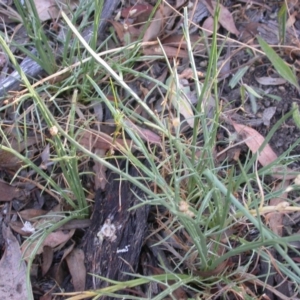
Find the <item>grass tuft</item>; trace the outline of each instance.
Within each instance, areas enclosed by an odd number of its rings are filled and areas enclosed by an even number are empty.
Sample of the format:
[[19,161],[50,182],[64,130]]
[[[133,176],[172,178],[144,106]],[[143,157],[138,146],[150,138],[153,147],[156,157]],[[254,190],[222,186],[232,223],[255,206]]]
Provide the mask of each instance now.
[[[23,164],[18,173],[24,168],[34,171],[46,189],[59,196],[60,201],[65,210],[49,217],[27,241],[27,247],[34,245],[31,253],[24,253],[28,262],[27,285],[31,291],[30,269],[41,245],[48,235],[72,219],[87,218],[89,214],[88,193],[83,184],[83,178],[88,172],[84,167],[90,159],[112,170],[141,189],[148,197],[138,205],[162,206],[168,211],[169,221],[158,215],[159,224],[168,234],[156,244],[164,245],[174,238],[184,251],[179,251],[169,245],[174,255],[172,269],[160,262],[165,274],[143,276],[135,274],[135,278],[126,282],[116,282],[103,278],[110,283],[109,287],[100,290],[60,294],[73,300],[91,297],[97,299],[104,295],[121,297],[121,290],[151,284],[164,287],[159,295],[148,295],[152,299],[163,299],[168,296],[174,297],[178,289],[188,290],[201,300],[228,294],[242,295],[249,298],[246,282],[262,287],[267,286],[267,276],[260,278],[251,273],[255,260],[263,259],[298,287],[300,283],[300,269],[297,263],[288,255],[288,251],[299,254],[292,244],[300,236],[279,237],[266,226],[265,213],[279,209],[268,205],[268,201],[283,194],[287,188],[283,186],[275,192],[264,180],[276,166],[287,165],[292,159],[287,151],[270,165],[257,169],[257,155],[250,155],[235,165],[226,161],[217,163],[216,154],[218,128],[225,126],[219,93],[218,75],[221,71],[218,62],[227,39],[223,39],[221,45],[217,32],[219,13],[217,8],[214,20],[214,31],[209,45],[208,65],[204,82],[200,82],[189,31],[190,21],[185,7],[183,33],[187,47],[189,65],[192,71],[192,80],[197,98],[197,105],[192,105],[187,91],[181,86],[177,60],[170,61],[161,43],[162,56],[143,56],[141,52],[146,43],[132,42],[124,47],[103,51],[113,39],[112,35],[99,46],[97,29],[99,25],[103,1],[89,1],[93,6],[86,16],[82,16],[85,7],[82,2],[71,15],[61,12],[66,28],[66,44],[70,43],[73,35],[71,50],[67,45],[61,53],[61,65],[66,68],[59,71],[49,38],[43,28],[32,0],[27,0],[24,7],[20,1],[15,1],[16,7],[37,54],[31,54],[47,73],[59,75],[68,74],[66,78],[54,83],[42,81],[34,85],[30,83],[4,38],[0,35],[0,44],[19,73],[27,90],[13,102],[1,108],[2,111],[16,107],[20,117],[13,126],[19,133],[20,141],[33,133],[40,136],[41,145],[51,147],[51,169],[43,169],[26,156],[11,147],[1,145],[1,149],[17,157]],[[112,149],[102,158],[81,142],[82,132],[93,134],[91,123],[102,126],[96,115],[91,115],[89,109],[95,105],[105,106],[111,115],[114,127],[113,140],[121,139],[124,143],[119,146],[117,155]],[[170,76],[165,84],[151,75],[151,68],[135,69],[135,65],[160,59],[167,65]],[[143,176],[134,177],[112,165],[108,158],[121,158],[136,167]],[[134,89],[128,79],[137,77],[149,81],[152,86],[143,99]],[[290,112],[281,118],[270,131],[259,151],[267,144],[273,134],[294,112]],[[94,10],[93,33],[90,43],[83,38],[82,31],[87,25]],[[158,90],[162,98],[160,109],[153,109],[149,100],[154,90]],[[148,138],[156,142],[146,142],[140,128],[147,129]],[[276,249],[283,261],[272,257],[270,249]],[[184,104],[192,123],[182,118]],[[243,74],[237,73],[231,85],[237,85]],[[292,71],[283,67],[292,82],[296,85]],[[30,102],[30,109],[24,111],[24,102]],[[29,54],[29,50],[24,47],[18,47],[25,54]],[[239,260],[243,255],[249,258],[246,263]],[[9,144],[8,138],[2,130],[3,139]],[[296,190],[296,184],[290,184],[288,188]],[[222,287],[213,295],[215,286]],[[82,27],[75,26],[80,18]],[[188,127],[185,133],[181,128]],[[294,212],[300,208],[295,205]],[[147,162],[142,164],[141,157]]]

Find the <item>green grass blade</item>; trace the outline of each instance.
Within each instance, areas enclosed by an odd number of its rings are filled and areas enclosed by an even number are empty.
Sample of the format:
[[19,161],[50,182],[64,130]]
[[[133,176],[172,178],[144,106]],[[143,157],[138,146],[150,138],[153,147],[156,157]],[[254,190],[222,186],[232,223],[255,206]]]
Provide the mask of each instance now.
[[265,53],[268,58],[271,62],[276,70],[279,74],[281,76],[293,85],[299,90],[300,88],[297,78],[293,72],[285,62],[285,61],[281,59],[279,55],[264,41],[261,37],[257,36],[258,41],[262,49]]

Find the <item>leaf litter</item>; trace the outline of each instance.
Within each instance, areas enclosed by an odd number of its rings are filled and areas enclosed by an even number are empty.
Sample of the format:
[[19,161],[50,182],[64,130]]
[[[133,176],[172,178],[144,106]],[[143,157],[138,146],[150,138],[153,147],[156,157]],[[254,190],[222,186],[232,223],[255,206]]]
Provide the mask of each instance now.
[[[216,1],[195,1],[193,8],[188,12],[194,23],[191,28],[195,28],[190,37],[197,61],[198,78],[195,78],[186,60],[188,56],[186,40],[180,28],[183,24],[182,7],[186,5],[186,1],[179,1],[172,7],[163,1],[153,12],[155,3],[130,4],[126,3],[120,10],[118,18],[113,15],[109,21],[121,45],[127,45],[142,38],[143,44],[141,55],[165,57],[175,66],[178,73],[178,82],[170,74],[170,70],[160,61],[155,60],[134,65],[133,68],[140,68],[146,75],[149,64],[151,76],[169,87],[168,92],[153,83],[148,84],[145,80],[125,76],[124,81],[131,83],[131,87],[142,94],[146,102],[149,98],[154,111],[159,113],[164,112],[176,116],[177,122],[186,122],[189,126],[180,132],[187,135],[190,129],[194,127],[195,107],[198,100],[194,87],[194,79],[203,82],[206,73],[208,49],[211,41],[207,33],[204,38],[203,32],[213,31],[213,17],[216,10]],[[238,114],[260,124],[256,129],[237,122],[232,122],[234,129],[226,128],[232,135],[238,134],[253,154],[257,154],[257,159],[263,168],[279,160],[274,148],[280,154],[286,150],[285,145],[291,145],[292,138],[285,143],[287,137],[299,134],[292,126],[292,120],[288,120],[286,125],[278,130],[278,135],[261,149],[270,126],[290,109],[284,105],[288,102],[284,96],[289,82],[298,89],[298,84],[294,71],[268,48],[261,39],[257,39],[273,64],[272,55],[278,61],[274,66],[281,78],[271,77],[267,68],[258,76],[251,74],[251,62],[244,72],[229,89],[228,81],[234,74],[234,70],[248,63],[248,54],[243,51],[243,46],[233,57],[231,54],[233,47],[237,50],[240,44],[232,44],[236,38],[251,44],[259,32],[269,42],[273,37],[268,31],[268,25],[275,33],[273,18],[263,24],[259,24],[256,19],[248,23],[249,16],[243,15],[252,10],[256,12],[256,1],[247,10],[244,1],[238,1],[243,9],[237,10],[235,2],[230,5],[220,4],[219,9],[218,32],[222,35],[228,35],[231,40],[226,46],[226,51],[221,52],[217,64],[223,66],[219,80],[224,83],[221,93],[223,103],[221,108],[227,114],[226,108],[230,111],[239,107]],[[34,189],[25,184],[25,192],[21,194],[15,184],[34,173],[26,173],[26,169],[11,183],[15,171],[25,166],[14,156],[1,148],[0,157],[0,167],[6,170],[5,180],[1,189],[2,201],[10,201],[16,208],[17,198],[27,201],[19,212],[11,211],[15,219],[10,221],[10,226],[20,238],[34,233],[24,232],[25,222],[30,222],[35,230],[43,224],[33,218],[45,215],[51,210],[46,204],[42,190],[38,187]],[[63,282],[58,278],[63,270],[62,260],[66,260],[73,283],[74,292],[85,290],[86,272],[84,264],[85,253],[76,247],[72,238],[78,233],[73,229],[60,229],[50,234],[38,250],[38,254],[43,255],[42,274],[50,273],[55,255],[59,252],[64,254],[55,276],[57,282]],[[117,123],[104,113],[101,107],[93,112],[101,129],[77,121],[76,126],[81,129],[75,133],[75,139],[83,146],[103,158],[113,151],[122,152],[123,147],[136,147],[129,136],[121,136],[120,132],[116,133]],[[283,220],[285,216],[284,205],[291,195],[286,190],[291,184],[290,180],[295,178],[292,168],[283,166],[278,163],[273,167],[271,176],[274,180],[274,191],[283,189],[280,198],[271,199],[268,207],[274,210],[264,214],[266,223],[275,234],[284,236]],[[20,153],[34,152],[34,156],[29,156],[40,168],[52,174],[55,179],[62,183],[64,179],[57,173],[56,164],[52,160],[53,148],[44,142],[44,136],[36,140],[36,130],[35,137],[27,137],[26,143],[21,140],[17,142],[13,133],[11,145]],[[96,190],[105,190],[108,180],[106,167],[94,161],[91,169],[83,158],[79,167],[87,173],[94,173],[89,177],[84,177],[87,197],[93,198]],[[192,247],[191,240],[186,235],[186,231],[175,233],[172,239],[164,236],[168,242],[164,244],[168,251],[159,249],[161,257],[166,254],[171,255],[181,260],[186,253],[186,246]],[[125,122],[141,140],[150,147],[161,147],[165,139],[151,128],[127,118]],[[37,11],[42,21],[61,17],[56,5],[50,1],[40,1]],[[257,93],[255,101],[256,108],[251,107],[248,99],[240,90],[237,97],[234,93],[234,85],[247,87],[247,92],[251,94]],[[272,93],[282,96],[285,101],[276,102],[257,92],[258,84],[269,89],[268,95]],[[243,148],[235,149],[233,145],[233,161],[238,162],[243,156]],[[119,98],[112,92],[108,97],[113,101],[124,101],[126,94],[118,90]],[[296,26],[295,20],[296,12],[292,10],[287,24],[289,28]],[[174,291],[174,297],[187,298],[186,291],[179,288]],[[160,274],[165,271],[157,266],[144,271]],[[220,144],[225,142],[227,137],[219,128],[218,136]],[[80,113],[87,119],[92,115],[87,107]],[[215,106],[213,95],[209,95],[207,105]],[[161,106],[163,97],[168,100],[167,111]],[[21,249],[34,247],[35,243],[29,246],[25,240]],[[135,107],[136,111],[148,117],[141,107]],[[191,256],[188,264],[193,265],[196,261],[196,257]],[[292,44],[291,31],[287,31],[287,40]],[[239,23],[239,19],[247,20],[245,28]],[[256,62],[267,64],[260,55]],[[220,266],[225,270],[230,262],[226,262]],[[222,147],[217,147],[211,151],[223,151]],[[263,6],[267,15],[270,11],[267,6]],[[32,180],[42,180],[37,174]],[[152,17],[147,28],[145,25],[151,15]],[[167,219],[161,215],[157,222]],[[5,64],[6,72],[9,72],[9,65]],[[77,5],[74,0],[70,8]],[[213,118],[215,111],[207,117]],[[34,208],[27,203],[34,202]],[[153,257],[150,249],[147,255]],[[278,40],[269,44],[278,44]],[[64,190],[69,187],[63,184]],[[156,287],[165,290],[164,286]],[[226,241],[230,240],[231,232]],[[20,250],[20,244],[15,248]],[[29,194],[32,199],[27,200]],[[174,251],[176,247],[181,251]],[[227,150],[226,155],[230,158]]]

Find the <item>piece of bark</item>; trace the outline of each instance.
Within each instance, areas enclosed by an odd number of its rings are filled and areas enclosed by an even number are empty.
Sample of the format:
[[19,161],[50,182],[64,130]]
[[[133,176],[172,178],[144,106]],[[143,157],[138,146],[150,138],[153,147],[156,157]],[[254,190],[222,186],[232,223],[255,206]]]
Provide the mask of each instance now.
[[[111,18],[112,15],[115,11],[121,0],[105,0],[104,2],[98,30],[98,36],[100,36],[100,39],[103,39],[103,33],[107,24],[107,19]],[[19,74],[16,70],[7,77],[0,81],[0,97],[5,96],[8,92],[20,90],[22,82]],[[45,75],[45,72],[39,64],[30,57],[25,57],[20,66],[26,75],[30,79],[36,79],[40,78]],[[86,41],[90,40],[93,34],[93,24],[84,30],[83,29],[82,35]],[[65,44],[59,46],[55,53],[57,59],[63,51]],[[2,104],[3,99],[1,99],[0,104]],[[36,53],[36,49],[32,51]]]
[[[138,198],[145,199],[145,194],[138,188],[126,180],[120,180],[120,176],[108,171],[107,180],[106,191],[97,190],[93,214],[90,228],[86,233],[83,244],[84,252],[86,256],[86,267],[88,273],[97,275],[114,280],[125,281],[134,278],[124,273],[135,273],[137,269],[139,260],[140,253],[147,227],[147,220],[149,212],[149,206],[145,205],[133,210],[129,211],[128,210],[141,202]],[[106,287],[109,283],[93,276],[87,276],[86,289],[96,289]],[[141,175],[132,165],[128,171],[131,176],[136,177]]]

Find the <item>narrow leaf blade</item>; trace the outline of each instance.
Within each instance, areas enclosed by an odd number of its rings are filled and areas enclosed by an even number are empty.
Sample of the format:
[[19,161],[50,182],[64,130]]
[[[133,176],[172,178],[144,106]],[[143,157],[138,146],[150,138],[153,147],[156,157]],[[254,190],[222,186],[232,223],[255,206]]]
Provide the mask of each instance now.
[[262,49],[275,68],[276,70],[279,74],[281,76],[293,85],[298,89],[300,89],[297,79],[295,75],[291,69],[289,67],[279,56],[260,36],[257,36],[258,41]]

